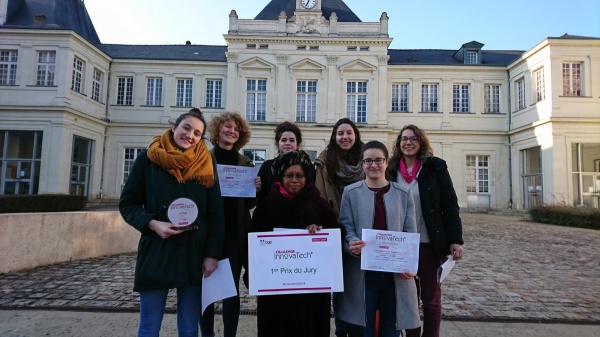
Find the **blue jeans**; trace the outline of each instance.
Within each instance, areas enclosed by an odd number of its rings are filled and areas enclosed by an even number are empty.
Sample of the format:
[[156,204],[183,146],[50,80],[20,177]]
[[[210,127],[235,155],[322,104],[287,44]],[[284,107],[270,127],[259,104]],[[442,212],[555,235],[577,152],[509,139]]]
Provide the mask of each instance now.
[[[201,302],[201,286],[189,286],[187,287],[177,288],[177,321],[178,333],[180,337],[198,337],[198,324]],[[140,292],[140,323],[138,333],[138,337],[158,337],[160,330],[166,304],[168,289],[163,290],[143,291]]]
[[379,308],[379,337],[396,337],[400,336],[400,330],[396,330],[396,303],[395,286],[393,273],[365,271],[365,298],[366,314],[367,318],[366,327],[362,328],[362,337],[374,337],[376,312]]

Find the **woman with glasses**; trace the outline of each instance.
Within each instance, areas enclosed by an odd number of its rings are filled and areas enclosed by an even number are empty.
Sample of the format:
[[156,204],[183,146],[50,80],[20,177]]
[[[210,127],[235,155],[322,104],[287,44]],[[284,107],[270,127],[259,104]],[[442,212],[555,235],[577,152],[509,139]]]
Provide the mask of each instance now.
[[[422,336],[433,337],[439,336],[442,313],[441,298],[441,285],[437,283],[437,269],[450,253],[456,261],[463,257],[463,248],[462,227],[456,194],[445,161],[434,156],[427,136],[423,130],[414,125],[406,125],[401,130],[394,144],[393,156],[390,161],[389,172],[398,184],[410,189],[414,196],[416,213],[417,231],[420,235],[419,264],[416,282],[420,292],[424,316]],[[421,328],[407,330],[407,337],[416,337],[421,336]]]
[[[340,228],[334,213],[326,201],[320,195],[314,184],[312,165],[310,157],[303,151],[291,151],[277,157],[272,167],[277,180],[273,185],[270,193],[257,207],[254,211],[250,227],[250,232],[272,231],[276,228],[306,229],[313,234],[323,228]],[[328,337],[330,333],[330,293],[315,293],[313,294],[295,294],[260,296],[257,299],[257,324],[259,337],[276,337],[280,336],[305,337]]]
[[362,168],[365,173],[365,179],[350,185],[343,191],[340,213],[340,222],[347,229],[343,249],[350,257],[344,267],[344,292],[340,295],[338,311],[339,318],[357,326],[358,330],[355,334],[365,337],[375,336],[376,313],[379,309],[379,337],[399,337],[402,329],[413,329],[420,325],[416,288],[413,278],[416,274],[372,271],[361,270],[361,253],[366,244],[362,239],[362,229],[369,229],[415,233],[416,227],[414,201],[410,190],[386,179],[386,171],[388,164],[388,150],[380,141],[371,141],[364,145],[362,155]]

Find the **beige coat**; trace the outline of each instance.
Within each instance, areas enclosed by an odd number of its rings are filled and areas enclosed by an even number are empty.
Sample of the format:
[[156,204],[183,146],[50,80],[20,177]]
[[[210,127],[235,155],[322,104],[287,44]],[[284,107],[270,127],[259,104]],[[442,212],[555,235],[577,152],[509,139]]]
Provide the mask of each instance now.
[[325,165],[326,151],[322,151],[318,158],[315,161],[316,174],[315,177],[315,184],[321,195],[325,199],[326,199],[335,212],[336,218],[339,218],[340,205],[341,201],[341,195],[330,178]]

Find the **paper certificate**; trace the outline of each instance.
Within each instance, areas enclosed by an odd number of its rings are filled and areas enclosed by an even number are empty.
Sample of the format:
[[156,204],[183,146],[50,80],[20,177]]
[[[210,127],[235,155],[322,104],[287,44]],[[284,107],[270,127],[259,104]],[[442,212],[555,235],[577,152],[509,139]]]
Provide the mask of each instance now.
[[227,197],[244,197],[251,198],[256,197],[256,189],[254,180],[258,172],[257,168],[243,166],[225,165],[218,164],[217,167],[218,178],[222,196]]
[[342,260],[340,229],[325,229],[310,235],[307,230],[300,231],[285,231],[252,233],[248,233],[249,247],[249,295],[264,295],[310,293],[331,292],[343,291]]
[[408,272],[416,274],[418,270],[418,260],[419,254],[420,234],[416,233],[412,233],[378,230],[362,229],[362,238],[365,244],[361,251],[361,269],[368,270],[399,273]]
[[453,258],[453,257],[454,256],[450,255],[447,261],[440,266],[437,271],[437,282],[441,284],[444,279],[447,277],[454,266],[456,262]]
[[203,276],[202,287],[202,313],[210,304],[223,299],[235,296],[238,294],[234,282],[229,259],[219,260],[217,269],[207,278]]

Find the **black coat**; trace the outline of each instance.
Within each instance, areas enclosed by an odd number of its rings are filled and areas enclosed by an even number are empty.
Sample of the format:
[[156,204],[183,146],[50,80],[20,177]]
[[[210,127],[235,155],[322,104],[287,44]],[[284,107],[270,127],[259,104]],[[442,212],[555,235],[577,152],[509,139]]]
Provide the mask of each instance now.
[[[459,209],[456,193],[445,161],[437,157],[430,157],[422,165],[418,178],[421,207],[424,220],[433,250],[436,255],[440,259],[450,254],[450,244],[455,243],[463,245],[464,243],[462,236],[462,225],[459,213]],[[397,181],[399,173],[398,167],[400,159],[395,157],[390,159],[388,170],[392,177]]]
[[[257,297],[257,313],[258,337],[328,337],[330,333],[331,305],[329,293],[315,293],[313,294],[296,294],[261,296]],[[282,196],[276,184],[274,184],[270,193],[257,207],[254,212],[250,227],[250,232],[256,232],[271,231],[276,228],[304,229],[312,224],[320,225],[324,228],[341,228],[333,211],[325,199],[321,198],[319,192],[313,183],[309,183],[298,195],[291,199]]]

